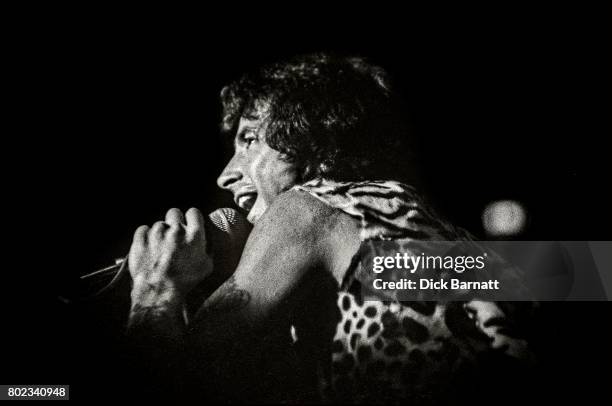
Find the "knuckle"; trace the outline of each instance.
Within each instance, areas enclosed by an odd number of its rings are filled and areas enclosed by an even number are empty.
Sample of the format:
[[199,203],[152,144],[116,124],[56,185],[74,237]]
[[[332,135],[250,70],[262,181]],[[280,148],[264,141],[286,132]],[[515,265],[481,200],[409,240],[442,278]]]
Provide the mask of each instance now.
[[148,233],[149,229],[149,227],[145,225],[140,225],[135,231],[133,237],[133,245],[143,245],[145,241],[147,233]]
[[142,229],[142,225],[136,232],[132,241],[130,248],[130,252],[140,252],[144,250],[147,244],[146,240],[144,237],[144,233],[146,233],[146,231],[141,231]]
[[149,241],[157,241],[163,239],[163,237],[165,233],[167,228],[167,224],[161,221],[157,221],[159,222],[154,223],[149,230],[147,236],[148,234]]
[[192,207],[188,209],[187,213],[191,215],[201,215],[201,214],[200,210],[194,207]]
[[176,208],[171,208],[167,211],[166,215],[182,215],[182,213],[180,209]]
[[157,221],[159,222],[154,223],[151,228],[151,231],[156,232],[163,230],[166,228],[166,223],[162,221]]
[[146,225],[140,225],[135,231],[135,235],[142,235],[148,231],[149,229],[150,228]]

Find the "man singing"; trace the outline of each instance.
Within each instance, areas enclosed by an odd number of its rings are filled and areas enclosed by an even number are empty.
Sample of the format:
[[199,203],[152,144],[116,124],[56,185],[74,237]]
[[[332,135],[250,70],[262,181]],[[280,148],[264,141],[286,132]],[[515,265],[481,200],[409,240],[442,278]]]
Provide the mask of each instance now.
[[500,384],[498,372],[522,364],[531,357],[527,340],[509,327],[514,323],[510,304],[474,300],[465,302],[436,302],[364,301],[356,274],[361,266],[358,252],[361,242],[380,239],[459,240],[466,236],[434,215],[417,193],[404,107],[394,91],[384,70],[359,58],[314,54],[266,66],[226,86],[221,92],[223,132],[233,138],[234,154],[217,180],[219,187],[233,194],[234,200],[253,225],[236,270],[194,314],[185,316],[186,297],[216,270],[206,249],[207,241],[202,213],[194,207],[185,212],[171,208],[163,221],[136,229],[129,256],[129,267],[133,282],[128,333],[154,368],[168,368],[163,378],[180,388],[180,394],[224,401],[325,402],[435,402],[482,396],[482,390]]

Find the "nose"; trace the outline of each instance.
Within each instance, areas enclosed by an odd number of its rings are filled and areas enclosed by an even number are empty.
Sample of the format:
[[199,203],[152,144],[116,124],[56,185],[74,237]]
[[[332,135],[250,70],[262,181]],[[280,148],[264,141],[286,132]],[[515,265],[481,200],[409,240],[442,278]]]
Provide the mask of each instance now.
[[217,185],[221,188],[226,190],[230,190],[233,184],[241,179],[242,179],[243,175],[239,158],[236,153],[232,158],[228,163],[220,175],[217,180]]

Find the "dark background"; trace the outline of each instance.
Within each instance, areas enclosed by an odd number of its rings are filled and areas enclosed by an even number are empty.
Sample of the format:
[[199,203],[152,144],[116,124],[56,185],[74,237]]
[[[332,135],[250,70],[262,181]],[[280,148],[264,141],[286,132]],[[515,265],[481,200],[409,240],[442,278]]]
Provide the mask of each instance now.
[[[127,252],[134,228],[160,220],[168,208],[196,206],[207,212],[233,203],[216,189],[215,181],[230,153],[218,134],[219,107],[218,94],[223,85],[246,70],[298,53],[324,50],[366,56],[389,71],[408,104],[414,137],[418,139],[424,190],[440,214],[482,236],[481,215],[485,204],[496,199],[515,199],[526,205],[529,221],[522,240],[609,240],[609,171],[603,141],[610,135],[609,32],[593,11],[565,10],[563,14],[521,12],[507,16],[450,18],[451,24],[435,15],[425,22],[416,17],[395,22],[375,16],[357,21],[350,17],[323,24],[313,21],[303,25],[277,19],[220,17],[216,24],[134,16],[127,18],[88,15],[84,18],[39,19],[17,27],[9,38],[15,54],[15,107],[28,113],[18,116],[10,138],[21,147],[18,161],[5,170],[16,207],[7,213],[19,226],[17,265],[8,267],[19,281],[5,288],[6,338],[2,383],[70,383],[75,397],[99,396],[95,388],[113,383],[117,349],[107,326],[116,327],[122,303],[90,312],[61,304],[55,297],[65,294],[75,277],[108,264]],[[566,303],[541,321],[543,333],[538,342],[547,365],[541,379],[555,389],[551,397],[565,397],[564,387],[579,396],[583,387],[596,388],[603,381],[590,371],[608,355],[604,322],[610,315],[608,303]],[[15,149],[6,148],[7,161]]]

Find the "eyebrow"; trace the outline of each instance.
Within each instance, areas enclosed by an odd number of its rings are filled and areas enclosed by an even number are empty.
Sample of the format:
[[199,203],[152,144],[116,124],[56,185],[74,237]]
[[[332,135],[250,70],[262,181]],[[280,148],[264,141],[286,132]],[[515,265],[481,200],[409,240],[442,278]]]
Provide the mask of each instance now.
[[234,139],[234,145],[236,145],[244,141],[242,137],[244,133],[250,130],[260,131],[259,130],[259,126],[249,123],[248,123],[240,127],[239,127],[235,134]]
[[248,122],[243,125],[238,127],[236,133],[237,135],[242,133],[246,130],[255,130],[259,131],[261,127],[260,125],[253,122]]

